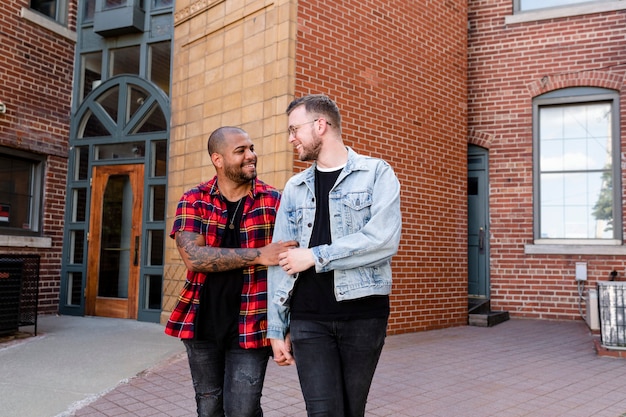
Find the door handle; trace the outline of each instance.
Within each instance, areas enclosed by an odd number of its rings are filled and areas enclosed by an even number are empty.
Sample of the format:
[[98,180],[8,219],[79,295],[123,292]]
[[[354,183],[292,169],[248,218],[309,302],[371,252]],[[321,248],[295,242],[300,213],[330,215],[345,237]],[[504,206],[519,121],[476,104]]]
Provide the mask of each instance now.
[[134,266],[138,266],[138,262],[139,244],[139,236],[135,236],[135,240],[134,257]]
[[478,242],[479,250],[482,252],[484,249],[484,243],[485,235],[485,231],[483,227],[480,227],[479,229]]

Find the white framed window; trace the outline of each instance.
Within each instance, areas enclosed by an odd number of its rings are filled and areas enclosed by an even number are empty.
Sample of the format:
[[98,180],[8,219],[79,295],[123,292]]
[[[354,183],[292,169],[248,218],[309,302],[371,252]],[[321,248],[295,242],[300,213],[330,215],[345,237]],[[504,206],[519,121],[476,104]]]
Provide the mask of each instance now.
[[558,7],[565,7],[578,4],[585,3],[594,3],[601,2],[607,0],[514,0],[514,9],[516,12],[521,11],[525,11],[549,8]]
[[505,16],[505,24],[512,24],[575,16],[579,16],[602,13],[626,9],[626,3],[621,0],[513,0],[512,6],[512,14]]
[[611,90],[596,88],[568,88],[545,94],[534,99],[533,105],[534,223],[535,242],[540,241],[567,243],[609,243],[622,242],[620,161],[619,136],[618,132],[619,106],[619,95]]
[[44,174],[44,158],[40,156],[7,148],[0,148],[0,234],[27,235],[39,235],[41,230],[42,202],[42,194]]

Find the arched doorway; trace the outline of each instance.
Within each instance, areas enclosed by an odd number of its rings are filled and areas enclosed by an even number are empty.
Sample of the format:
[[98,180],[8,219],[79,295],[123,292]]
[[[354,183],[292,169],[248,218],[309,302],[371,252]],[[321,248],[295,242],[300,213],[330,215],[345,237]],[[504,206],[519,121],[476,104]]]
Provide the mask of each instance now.
[[61,299],[61,311],[67,313],[158,321],[161,307],[165,220],[167,157],[170,107],[168,98],[158,87],[146,80],[133,75],[121,75],[105,81],[89,94],[78,109],[72,121],[67,207],[65,233],[68,243],[64,253]]

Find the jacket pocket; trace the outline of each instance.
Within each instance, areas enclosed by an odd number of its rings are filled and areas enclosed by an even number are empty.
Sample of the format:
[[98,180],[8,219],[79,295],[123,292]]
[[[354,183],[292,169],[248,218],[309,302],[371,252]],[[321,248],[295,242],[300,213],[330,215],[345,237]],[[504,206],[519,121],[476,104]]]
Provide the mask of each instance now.
[[371,217],[371,212],[370,208],[372,204],[372,196],[370,192],[364,191],[360,192],[348,193],[342,197],[342,202],[344,209],[344,215],[343,217],[344,223],[348,228],[348,233],[352,233],[359,230],[367,224]]

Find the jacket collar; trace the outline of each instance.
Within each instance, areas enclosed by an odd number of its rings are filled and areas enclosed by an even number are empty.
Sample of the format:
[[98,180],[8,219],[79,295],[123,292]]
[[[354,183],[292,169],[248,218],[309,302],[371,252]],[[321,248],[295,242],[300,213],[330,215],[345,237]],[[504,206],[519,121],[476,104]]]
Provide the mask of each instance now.
[[[365,157],[356,153],[351,147],[347,146],[348,154],[348,160],[339,177],[338,182],[347,175],[354,171],[365,170],[369,169],[365,161]],[[303,183],[314,181],[315,171],[317,166],[317,162],[314,162],[311,167],[308,168],[294,178],[294,182],[299,185]]]

